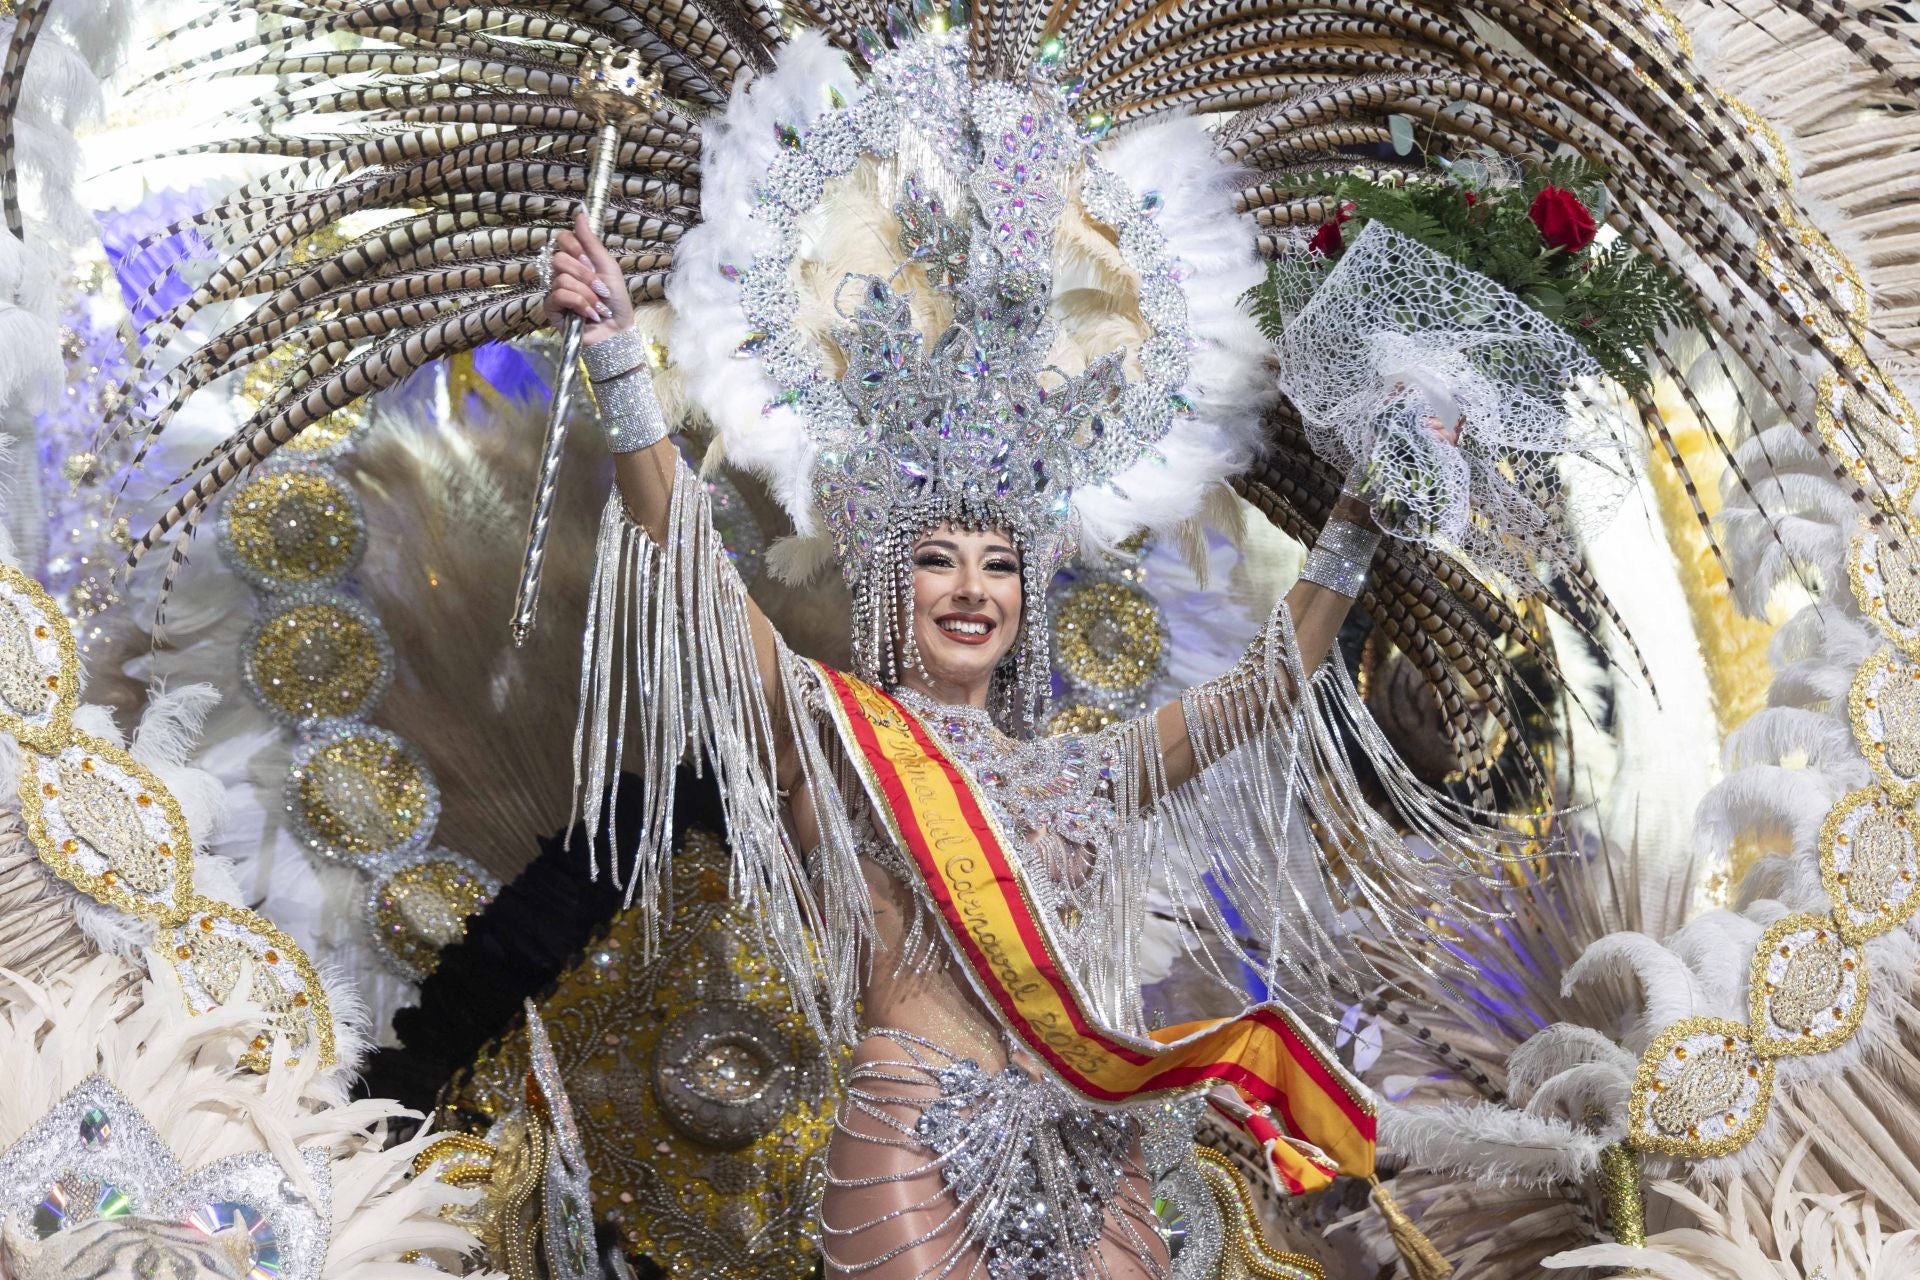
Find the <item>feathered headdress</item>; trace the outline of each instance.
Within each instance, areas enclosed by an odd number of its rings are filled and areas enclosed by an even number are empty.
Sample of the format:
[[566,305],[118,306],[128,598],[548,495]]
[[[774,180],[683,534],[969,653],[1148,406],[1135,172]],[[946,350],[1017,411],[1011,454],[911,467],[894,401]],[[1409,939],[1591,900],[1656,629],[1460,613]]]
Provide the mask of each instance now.
[[[1229,171],[1197,124],[1178,119],[1118,146],[1100,147],[1104,118],[1075,119],[1076,85],[1060,81],[1058,46],[1017,80],[978,76],[966,28],[931,14],[860,46],[871,65],[864,78],[818,35],[796,38],[773,71],[749,84],[705,132],[706,218],[682,240],[667,295],[677,314],[673,350],[730,461],[764,473],[803,534],[824,526],[856,601],[856,661],[871,674],[914,660],[888,606],[906,591],[909,541],[942,520],[1011,532],[1026,560],[1028,673],[1045,673],[1044,595],[1054,567],[1078,535],[1099,546],[1197,515],[1204,494],[1252,458],[1263,400],[1260,334],[1234,302],[1261,277],[1249,229],[1231,208]],[[1174,152],[1185,157],[1147,179],[1148,165]]]

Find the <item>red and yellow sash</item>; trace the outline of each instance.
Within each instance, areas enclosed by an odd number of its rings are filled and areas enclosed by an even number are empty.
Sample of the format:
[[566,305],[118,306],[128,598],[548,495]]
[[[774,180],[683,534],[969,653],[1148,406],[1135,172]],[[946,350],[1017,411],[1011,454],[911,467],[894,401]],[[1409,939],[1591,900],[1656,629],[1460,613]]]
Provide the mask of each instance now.
[[1253,1111],[1244,1125],[1269,1153],[1277,1183],[1294,1194],[1321,1189],[1338,1173],[1365,1177],[1373,1172],[1376,1122],[1372,1097],[1288,1011],[1268,1003],[1235,1016],[1156,1030],[1148,1040],[1103,1027],[1060,962],[1050,926],[968,775],[909,711],[885,693],[823,666],[820,671],[843,736],[890,834],[913,861],[941,914],[945,930],[972,972],[974,983],[1012,1032],[1067,1085],[1095,1102],[1116,1103],[1218,1085],[1232,1085]]

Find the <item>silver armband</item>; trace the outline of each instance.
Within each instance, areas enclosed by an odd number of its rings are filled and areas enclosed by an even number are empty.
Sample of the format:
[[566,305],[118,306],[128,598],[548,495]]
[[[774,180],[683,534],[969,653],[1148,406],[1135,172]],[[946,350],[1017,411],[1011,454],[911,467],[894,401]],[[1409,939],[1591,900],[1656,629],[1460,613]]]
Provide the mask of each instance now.
[[1356,599],[1364,590],[1368,569],[1381,537],[1380,533],[1343,520],[1329,520],[1307,556],[1300,577],[1350,599]]
[[646,448],[667,437],[666,423],[652,387],[644,339],[632,329],[586,349],[583,356],[611,453],[630,453]]

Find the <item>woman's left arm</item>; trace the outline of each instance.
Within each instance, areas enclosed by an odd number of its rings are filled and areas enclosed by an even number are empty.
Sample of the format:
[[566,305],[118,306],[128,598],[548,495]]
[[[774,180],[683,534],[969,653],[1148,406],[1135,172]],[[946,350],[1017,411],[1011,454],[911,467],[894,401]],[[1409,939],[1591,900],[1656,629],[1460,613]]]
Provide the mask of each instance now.
[[[1273,710],[1284,706],[1294,696],[1283,662],[1269,662],[1262,646],[1269,628],[1235,667],[1223,675],[1198,686],[1153,712],[1164,772],[1154,790],[1172,791],[1252,734],[1263,730]],[[1279,607],[1288,611],[1299,654],[1300,670],[1310,674],[1325,659],[1354,601],[1361,592],[1379,535],[1365,500],[1343,492],[1308,557],[1302,573]],[[1248,716],[1249,692],[1259,695],[1250,701],[1256,712]]]

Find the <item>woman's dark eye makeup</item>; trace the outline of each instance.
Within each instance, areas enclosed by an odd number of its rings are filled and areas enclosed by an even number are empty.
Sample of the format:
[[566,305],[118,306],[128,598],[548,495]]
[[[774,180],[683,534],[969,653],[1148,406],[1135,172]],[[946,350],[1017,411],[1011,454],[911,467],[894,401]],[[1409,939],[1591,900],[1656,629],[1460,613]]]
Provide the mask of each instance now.
[[[936,568],[952,568],[956,566],[956,559],[943,549],[930,547],[916,552],[913,562],[917,567]],[[992,573],[1019,573],[1019,565],[1017,560],[1004,556],[995,556],[985,562],[983,568]]]

